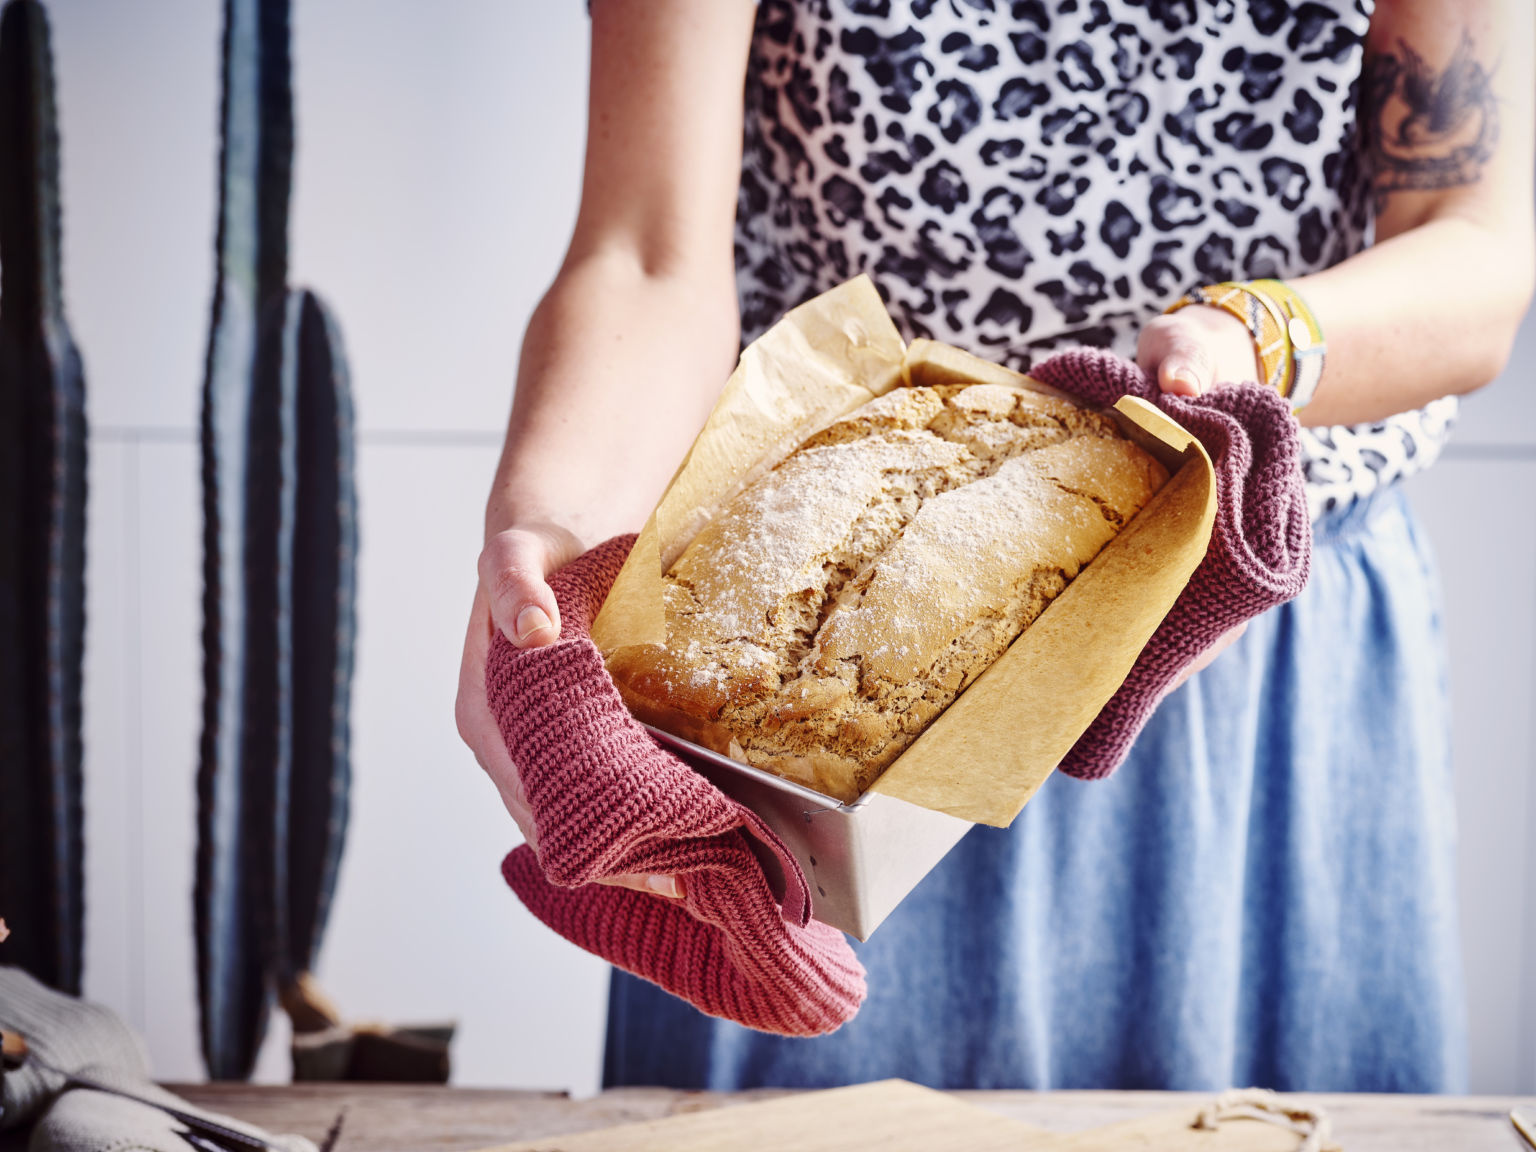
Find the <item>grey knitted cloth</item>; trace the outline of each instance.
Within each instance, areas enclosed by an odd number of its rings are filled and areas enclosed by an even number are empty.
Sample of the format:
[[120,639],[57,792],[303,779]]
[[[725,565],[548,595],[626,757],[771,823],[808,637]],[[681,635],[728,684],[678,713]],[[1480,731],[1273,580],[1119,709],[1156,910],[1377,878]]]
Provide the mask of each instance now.
[[20,1069],[5,1072],[0,1084],[0,1131],[31,1124],[29,1152],[188,1152],[193,1146],[182,1137],[186,1125],[156,1108],[99,1091],[65,1087],[66,1074],[83,1076],[122,1091],[214,1121],[226,1127],[262,1139],[287,1152],[316,1152],[312,1142],[296,1136],[273,1137],[235,1120],[201,1111],[150,1081],[145,1055],[137,1037],[112,1010],[52,991],[18,968],[0,966],[0,1029],[23,1035],[31,1053]]

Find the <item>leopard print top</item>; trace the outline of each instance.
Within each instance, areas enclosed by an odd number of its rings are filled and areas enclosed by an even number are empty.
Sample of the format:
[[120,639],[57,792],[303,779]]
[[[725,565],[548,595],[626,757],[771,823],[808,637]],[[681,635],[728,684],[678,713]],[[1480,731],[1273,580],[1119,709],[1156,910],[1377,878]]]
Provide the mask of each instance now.
[[[1090,343],[1133,357],[1139,327],[1195,285],[1230,279],[1297,276],[1341,261],[1367,243],[1372,220],[1367,178],[1354,150],[1355,96],[1371,0],[761,0],[747,82],[745,151],[735,239],[745,338],[752,339],[790,307],[862,271],[874,278],[904,334],[947,340],[1018,368],[1057,348]],[[1309,430],[1303,437],[1304,466],[1315,516],[1425,467],[1440,453],[1457,405],[1449,398],[1376,424]]]

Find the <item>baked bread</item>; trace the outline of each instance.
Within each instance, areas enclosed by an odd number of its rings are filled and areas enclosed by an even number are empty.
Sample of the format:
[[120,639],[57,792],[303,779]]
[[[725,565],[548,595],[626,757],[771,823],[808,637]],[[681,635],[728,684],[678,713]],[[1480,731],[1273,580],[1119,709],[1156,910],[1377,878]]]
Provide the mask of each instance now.
[[1110,418],[1048,395],[995,384],[898,387],[819,432],[720,510],[664,575],[669,644],[620,648],[609,656],[609,669],[632,712],[652,724],[845,801],[855,798],[969,684],[973,682],[1168,479],[1162,465],[1122,436]]

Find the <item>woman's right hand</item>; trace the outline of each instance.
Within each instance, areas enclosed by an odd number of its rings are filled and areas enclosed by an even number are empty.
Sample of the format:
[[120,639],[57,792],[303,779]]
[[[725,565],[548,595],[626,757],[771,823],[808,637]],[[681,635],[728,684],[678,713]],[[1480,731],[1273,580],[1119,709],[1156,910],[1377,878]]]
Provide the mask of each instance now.
[[[756,10],[750,0],[593,0],[586,159],[576,226],[565,260],[525,331],[507,437],[487,508],[487,532],[461,666],[456,709],[459,732],[493,782],[528,843],[537,851],[537,828],[486,696],[485,662],[497,628],[519,649],[557,642],[561,615],[546,578],[592,543],[640,527],[705,419],[739,352],[739,309],[735,285],[733,233],[740,173],[746,67]],[[670,896],[682,895],[677,877],[634,876],[606,882]]]
[[[455,711],[459,733],[497,789],[505,805],[529,845],[538,853],[537,830],[516,766],[512,762],[487,699],[485,676],[488,651],[497,628],[518,648],[541,647],[559,640],[561,614],[546,577],[581,553],[581,542],[570,532],[552,524],[530,524],[496,532],[490,536],[478,560],[479,577],[461,663]],[[678,878],[671,876],[626,876],[602,882],[673,898],[683,895]]]
[[552,524],[530,524],[496,532],[489,537],[478,559],[479,588],[485,595],[492,622],[517,646],[524,649],[554,643],[559,637],[561,624],[558,605],[546,577],[581,553],[581,543],[572,532]]

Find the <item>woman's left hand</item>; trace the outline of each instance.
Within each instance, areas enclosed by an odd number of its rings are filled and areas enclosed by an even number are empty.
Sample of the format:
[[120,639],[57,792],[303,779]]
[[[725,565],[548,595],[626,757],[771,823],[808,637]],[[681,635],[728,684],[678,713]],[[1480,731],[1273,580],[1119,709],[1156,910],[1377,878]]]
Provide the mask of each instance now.
[[1190,305],[1152,320],[1141,330],[1136,361],[1163,392],[1188,397],[1199,396],[1220,384],[1258,380],[1258,361],[1250,334],[1238,318],[1214,306]]
[[[1187,397],[1199,396],[1220,384],[1257,380],[1258,364],[1250,333],[1236,317],[1218,308],[1202,305],[1191,305],[1151,320],[1140,332],[1136,362],[1164,392]],[[1241,624],[1220,636],[1180,676],[1172,687],[1176,688],[1205,667],[1241,636],[1247,624]]]

